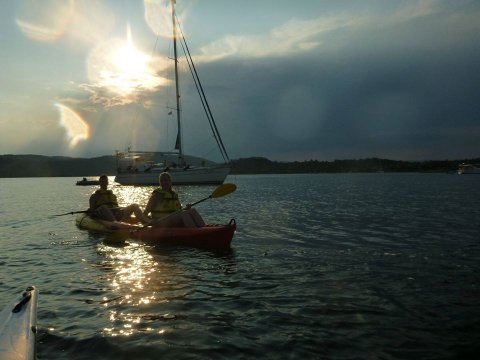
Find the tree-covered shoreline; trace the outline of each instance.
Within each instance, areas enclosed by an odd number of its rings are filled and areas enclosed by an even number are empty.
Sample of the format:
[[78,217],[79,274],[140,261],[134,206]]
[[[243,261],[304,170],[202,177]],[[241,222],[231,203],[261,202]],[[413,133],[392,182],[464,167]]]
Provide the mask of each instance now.
[[[263,157],[251,157],[231,160],[231,175],[250,174],[283,174],[306,173],[338,173],[361,172],[456,172],[460,163],[480,163],[480,158],[451,160],[408,161],[392,160],[375,158],[325,161],[312,160],[287,162],[273,161]],[[30,155],[0,155],[0,177],[4,178],[27,177],[50,177],[97,176],[104,173],[108,175],[115,175],[116,169],[116,161],[115,156],[104,156],[92,158],[77,158],[54,156]]]

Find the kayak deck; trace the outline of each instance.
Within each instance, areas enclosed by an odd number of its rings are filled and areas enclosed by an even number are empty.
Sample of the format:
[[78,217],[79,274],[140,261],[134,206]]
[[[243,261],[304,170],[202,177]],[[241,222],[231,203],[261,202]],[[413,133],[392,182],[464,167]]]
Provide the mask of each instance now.
[[0,314],[0,359],[5,360],[23,359],[30,360],[34,360],[36,355],[37,309],[37,301],[38,291],[34,286],[29,286],[18,299],[5,307]]
[[76,224],[79,228],[105,233],[112,233],[119,230],[126,230],[124,229],[133,230],[142,228],[142,226],[137,224],[127,223],[129,222],[109,221],[91,217],[86,213],[82,213],[76,216]]

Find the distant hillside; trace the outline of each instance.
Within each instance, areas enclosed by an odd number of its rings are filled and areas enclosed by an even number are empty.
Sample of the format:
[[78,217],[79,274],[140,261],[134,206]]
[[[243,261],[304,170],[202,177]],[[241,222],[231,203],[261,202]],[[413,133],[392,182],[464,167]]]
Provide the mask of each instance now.
[[316,173],[332,173],[355,172],[453,172],[457,170],[460,163],[479,163],[480,159],[472,159],[436,161],[423,161],[419,162],[407,161],[399,161],[375,158],[365,159],[322,161],[312,160],[300,162],[283,162],[271,161],[265,158],[257,157],[241,159],[232,161],[232,174],[263,174]]
[[[459,163],[480,163],[480,158],[455,160],[414,162],[410,161],[401,161],[373,158],[369,159],[324,161],[311,160],[300,162],[283,162],[273,161],[260,157],[250,157],[231,161],[231,174],[257,174],[322,173],[357,172],[455,172]],[[0,177],[80,177],[97,176],[101,174],[114,175],[116,167],[115,156],[105,156],[93,158],[73,158],[56,156],[52,157],[36,155],[0,155]]]
[[116,161],[114,156],[105,156],[93,158],[80,158],[60,157],[58,156],[52,157],[36,155],[2,155],[0,158],[0,177],[42,177],[97,176],[104,173],[108,175],[115,175]]

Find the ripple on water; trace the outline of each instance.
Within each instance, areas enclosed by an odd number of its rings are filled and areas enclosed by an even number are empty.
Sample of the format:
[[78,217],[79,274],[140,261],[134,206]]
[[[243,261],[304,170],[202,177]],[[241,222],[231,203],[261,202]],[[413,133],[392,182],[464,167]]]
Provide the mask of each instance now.
[[[21,215],[26,213],[45,214],[41,205],[48,200],[48,215],[84,209],[90,192],[74,186],[74,179],[56,179],[24,180],[5,185],[8,193],[1,204],[14,210],[2,217],[1,301],[23,289],[26,281],[39,287],[39,359],[105,359],[294,358],[349,359],[474,358],[478,351],[480,285],[478,275],[480,254],[478,192],[471,192],[478,184],[471,178],[427,174],[325,174],[319,175],[234,177],[238,190],[230,196],[201,203],[197,208],[208,221],[220,222],[236,217],[238,228],[230,250],[223,252],[173,247],[146,247],[133,241],[125,247],[113,247],[103,242],[103,238],[77,229],[71,216],[41,219],[41,214],[27,221]],[[146,199],[152,189],[116,186],[122,201]],[[213,189],[180,188],[184,202],[195,201]],[[31,198],[41,194],[39,201],[14,204],[10,192]]]

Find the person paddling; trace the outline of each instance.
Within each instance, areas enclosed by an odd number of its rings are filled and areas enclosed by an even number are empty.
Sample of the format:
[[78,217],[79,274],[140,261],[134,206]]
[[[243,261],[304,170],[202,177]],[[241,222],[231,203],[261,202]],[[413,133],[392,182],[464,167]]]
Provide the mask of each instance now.
[[119,207],[116,195],[112,191],[108,189],[109,180],[106,175],[100,175],[99,180],[100,188],[91,195],[89,201],[89,213],[95,217],[105,220],[112,221],[123,221],[129,219],[133,213],[139,222],[148,223],[149,219],[144,216],[138,204],[132,204],[125,207]]
[[154,190],[144,210],[143,215],[146,217],[150,215],[151,219],[150,224],[155,226],[172,227],[202,227],[206,225],[203,219],[197,211],[189,205],[183,210],[178,196],[177,192],[172,189],[172,182],[170,174],[167,172],[162,172],[159,177],[160,187]]

